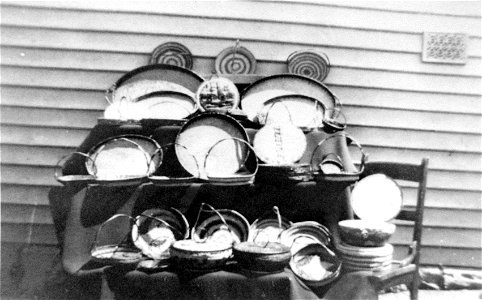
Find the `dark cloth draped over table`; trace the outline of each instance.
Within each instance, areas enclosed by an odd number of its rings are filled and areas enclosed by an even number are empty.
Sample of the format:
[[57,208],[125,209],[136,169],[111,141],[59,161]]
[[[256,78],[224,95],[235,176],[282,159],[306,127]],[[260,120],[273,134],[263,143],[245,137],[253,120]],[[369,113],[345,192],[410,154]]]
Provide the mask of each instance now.
[[[280,184],[266,182],[243,186],[218,186],[206,184],[196,184],[180,187],[159,187],[146,182],[141,187],[77,186],[53,188],[50,194],[52,211],[60,243],[69,257],[64,258],[64,264],[69,265],[71,272],[89,272],[93,269],[89,251],[96,228],[122,208],[128,207],[128,214],[135,216],[150,208],[178,208],[185,214],[191,227],[194,223],[201,203],[206,202],[217,208],[229,208],[242,213],[250,223],[275,205],[279,207],[281,214],[294,222],[312,220],[327,225],[335,235],[337,221],[352,217],[346,194],[347,184],[338,182],[311,182],[304,182]],[[322,295],[326,289],[314,291],[298,281],[294,274],[288,269],[283,272],[272,274],[255,274],[239,269],[235,263],[222,270],[205,274],[184,274],[171,269],[157,272],[146,272],[139,270],[127,270],[116,266],[102,268],[110,287],[119,297],[156,298],[243,299],[261,298],[266,299],[313,299]],[[175,124],[164,124],[163,126],[98,124],[76,151],[87,153],[94,146],[105,139],[113,136],[127,134],[140,134],[154,138],[161,146],[173,143],[181,127]],[[340,156],[352,172],[353,168],[344,139],[332,139],[324,150],[324,154],[333,152]],[[311,153],[318,143],[329,135],[323,132],[312,132],[307,134],[308,148],[302,160],[307,164],[311,158]],[[81,157],[73,157],[64,165],[63,174],[86,174],[85,166]],[[175,172],[181,167],[175,160],[175,153],[167,153],[159,172]],[[257,130],[247,129],[251,140]],[[359,285],[361,290],[366,289],[369,283]],[[73,234],[80,236],[66,238],[65,234]],[[334,293],[333,300],[340,294]],[[78,218],[78,220],[68,220],[68,218]]]

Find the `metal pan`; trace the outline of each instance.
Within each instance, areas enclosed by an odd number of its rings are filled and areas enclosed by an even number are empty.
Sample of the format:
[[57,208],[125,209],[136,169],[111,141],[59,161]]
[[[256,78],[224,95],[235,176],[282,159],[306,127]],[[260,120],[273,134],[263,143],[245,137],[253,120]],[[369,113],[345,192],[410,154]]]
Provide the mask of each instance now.
[[[109,102],[118,98],[120,101],[120,98],[113,95],[119,88],[130,84],[135,85],[144,82],[163,82],[168,83],[172,86],[177,85],[195,94],[199,86],[205,80],[202,77],[190,70],[178,66],[163,64],[154,64],[140,67],[130,71],[125,74],[114,83],[106,92],[106,97]],[[166,90],[182,91],[183,90],[171,89]],[[155,91],[154,89],[149,92]]]
[[122,135],[109,138],[101,142],[95,146],[89,151],[88,156],[92,159],[86,161],[86,168],[89,174],[96,176],[95,182],[100,184],[111,185],[115,185],[119,184],[123,185],[134,184],[146,178],[156,170],[162,162],[162,158],[163,154],[158,143],[154,140],[148,137],[140,135]]
[[287,94],[299,94],[314,98],[322,102],[326,110],[335,109],[341,110],[341,103],[339,100],[324,84],[310,78],[294,74],[280,74],[276,75],[265,77],[255,82],[242,91],[241,96],[241,105],[242,109],[248,111],[254,109],[250,107],[256,107],[254,110],[261,104],[269,100],[265,94],[269,91],[276,91],[275,95],[281,95],[283,91]]
[[[249,138],[244,128],[233,118],[226,115],[215,113],[203,113],[189,120],[181,129],[176,138],[176,144],[175,148],[177,158],[182,167],[192,175],[207,179],[203,166],[208,152],[215,144],[224,139],[237,138],[245,141],[249,143]],[[217,168],[210,170],[210,174],[232,174],[237,172],[244,164],[250,152],[245,144],[237,143],[233,139],[232,143],[223,143],[224,151],[217,150],[216,153],[223,153],[217,158],[214,154],[210,156],[210,160],[215,160],[219,163],[210,164]],[[177,146],[182,145],[183,147]]]

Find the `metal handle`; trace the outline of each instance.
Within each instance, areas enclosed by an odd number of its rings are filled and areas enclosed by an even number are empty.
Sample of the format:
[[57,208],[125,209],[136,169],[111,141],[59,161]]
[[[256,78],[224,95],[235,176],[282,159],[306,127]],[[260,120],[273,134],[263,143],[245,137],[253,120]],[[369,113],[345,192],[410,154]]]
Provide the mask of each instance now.
[[[233,238],[233,244],[234,242],[234,238],[235,236],[222,214],[212,206],[208,204],[203,202],[201,205],[200,209],[197,216],[196,221],[193,227],[195,233],[198,224],[201,213],[203,211],[203,207],[207,207],[208,209],[216,214],[224,225],[226,226],[226,228],[230,234]],[[193,239],[197,241],[198,242],[206,242],[208,239],[208,237],[201,239],[195,235],[193,235]]]
[[[191,156],[193,158],[196,165],[197,172],[197,176],[191,176],[195,178],[200,178],[201,175],[200,172],[199,164],[195,156],[191,153],[189,151],[187,147],[177,142],[172,142],[174,143],[169,143],[162,146],[156,150],[156,151],[153,155],[160,149],[166,149],[170,146],[175,145],[173,146],[178,146],[184,148],[187,152],[187,154]],[[152,155],[151,157],[151,164],[152,162]],[[160,167],[159,165],[158,168]],[[187,170],[186,171],[187,173]]]
[[[220,140],[213,144],[207,152],[204,159],[203,170],[202,170],[207,179],[211,178],[210,177],[207,173],[207,164],[208,158],[212,150],[220,143],[227,140],[233,140],[245,144],[254,155],[255,157],[255,170],[248,174],[253,176],[257,173],[258,169],[257,156],[255,151],[253,147],[246,141],[242,139],[234,137],[229,137],[231,138],[225,138]],[[249,157],[250,156],[248,151],[248,155],[245,158],[240,167],[241,170],[241,168],[247,166],[245,165]]]
[[96,172],[97,172],[94,161],[90,156],[84,153],[80,152],[74,152],[64,156],[56,163],[55,168],[54,176],[57,181],[62,175],[63,177],[63,173],[59,175],[59,170],[62,171],[64,165],[63,165],[66,161],[66,160],[74,155],[79,155],[84,157],[92,161],[94,169],[94,174],[91,174],[95,176]]
[[[135,220],[135,225],[138,229],[139,228],[141,224],[139,222],[139,217],[143,217],[154,220],[160,223],[166,227],[170,229],[176,233],[178,237],[182,238],[184,236],[183,235],[180,230],[179,230],[170,224],[166,221],[157,217],[148,215],[141,213]],[[141,236],[140,231],[136,239],[137,240]],[[156,241],[160,239],[158,239],[153,240]],[[159,227],[161,226],[156,226]]]
[[293,124],[293,121],[292,116],[289,109],[285,103],[281,100],[278,100],[271,102],[269,106],[265,106],[268,107],[266,114],[263,119],[264,120],[260,120],[260,117],[263,117],[263,110],[258,116],[258,122],[263,125],[268,123],[267,122],[269,117],[269,114],[275,105],[280,104],[282,104],[288,114],[290,123]]
[[[98,239],[101,232],[105,225],[111,221],[117,218],[122,217],[127,217],[130,219],[131,223],[135,220],[132,216],[125,214],[115,214],[101,224],[98,229],[96,233],[94,242],[93,243],[91,252],[92,252],[97,248],[98,244]],[[128,232],[119,243],[117,243],[116,247],[111,255],[115,255],[114,254],[123,242],[125,242],[126,238],[129,236],[130,232]]]
[[316,172],[313,167],[313,160],[318,149],[319,148],[327,141],[334,138],[341,137],[345,137],[347,141],[348,141],[358,147],[362,155],[360,163],[360,167],[358,171],[358,173],[362,173],[364,169],[367,158],[367,154],[364,151],[362,147],[354,138],[349,135],[345,133],[336,133],[320,141],[314,149],[311,156],[310,162],[310,166],[312,173]]
[[[121,140],[126,141],[136,146],[143,154],[146,160],[147,171],[147,175],[151,174],[150,169],[151,162],[151,158],[147,152],[146,152],[142,146],[137,143],[126,137],[118,137],[120,138],[115,138],[110,141],[112,141]],[[97,171],[96,162],[98,156],[103,150],[107,145],[109,143],[103,143],[99,148],[96,155],[93,160],[93,166]]]

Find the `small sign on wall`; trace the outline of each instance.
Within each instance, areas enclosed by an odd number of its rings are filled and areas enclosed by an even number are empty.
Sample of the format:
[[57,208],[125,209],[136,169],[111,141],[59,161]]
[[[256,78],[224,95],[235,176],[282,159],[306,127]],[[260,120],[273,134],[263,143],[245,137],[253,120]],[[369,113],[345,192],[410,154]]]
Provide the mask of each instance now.
[[467,60],[467,52],[468,38],[466,34],[460,33],[427,32],[424,32],[423,39],[423,47],[422,60],[425,62],[439,63],[454,64],[465,64]]

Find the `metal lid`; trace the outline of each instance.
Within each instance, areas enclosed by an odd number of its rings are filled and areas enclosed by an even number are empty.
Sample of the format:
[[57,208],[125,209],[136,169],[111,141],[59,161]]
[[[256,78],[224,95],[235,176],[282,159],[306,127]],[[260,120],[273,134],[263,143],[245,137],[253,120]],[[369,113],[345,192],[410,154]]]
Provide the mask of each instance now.
[[402,205],[402,191],[396,182],[389,177],[383,174],[374,174],[364,178],[358,182],[356,184],[351,194],[351,201],[353,210],[360,219],[375,221],[387,221],[392,219],[397,216],[401,209]]

